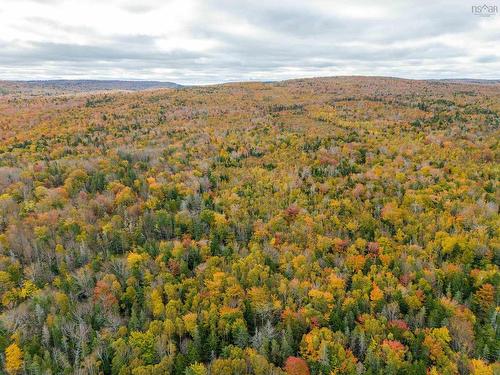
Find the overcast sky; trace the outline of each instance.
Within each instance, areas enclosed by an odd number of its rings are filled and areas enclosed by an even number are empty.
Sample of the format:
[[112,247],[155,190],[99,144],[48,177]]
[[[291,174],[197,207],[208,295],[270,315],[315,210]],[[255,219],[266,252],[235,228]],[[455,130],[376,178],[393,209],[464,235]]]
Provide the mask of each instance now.
[[483,4],[500,6],[500,0],[480,2],[466,0],[398,1],[358,1],[184,0],[0,0],[0,79],[148,79],[170,81],[187,84],[250,80],[274,80],[299,77],[342,75],[378,75],[417,78],[500,78],[500,14],[483,17],[472,14],[472,5]]

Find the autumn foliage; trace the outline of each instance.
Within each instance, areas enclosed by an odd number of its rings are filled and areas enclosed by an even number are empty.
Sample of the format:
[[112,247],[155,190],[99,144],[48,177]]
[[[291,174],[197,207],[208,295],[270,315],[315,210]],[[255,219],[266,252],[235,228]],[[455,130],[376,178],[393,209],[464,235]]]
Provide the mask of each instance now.
[[0,81],[0,151],[0,374],[210,375],[357,374],[499,374],[500,348],[498,320],[500,291],[499,192],[500,86],[381,78],[341,77],[268,83],[246,83],[133,92],[65,92],[24,88],[20,91]]
[[285,372],[289,375],[310,375],[310,372],[307,363],[304,359],[296,357],[289,357],[285,362],[285,367],[284,365]]

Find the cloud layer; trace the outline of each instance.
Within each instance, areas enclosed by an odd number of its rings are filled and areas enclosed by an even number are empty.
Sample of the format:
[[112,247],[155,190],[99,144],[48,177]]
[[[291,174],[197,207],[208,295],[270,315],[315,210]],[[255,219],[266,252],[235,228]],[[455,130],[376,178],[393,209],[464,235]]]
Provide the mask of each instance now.
[[48,79],[52,78],[135,79],[167,80],[188,84],[249,80],[272,80],[299,77],[337,75],[382,75],[415,78],[499,78],[500,64],[500,13],[485,18],[472,14],[471,8],[476,2],[466,0],[422,2],[400,1],[324,1],[304,0],[300,1],[194,0],[3,0],[0,9],[0,79]]

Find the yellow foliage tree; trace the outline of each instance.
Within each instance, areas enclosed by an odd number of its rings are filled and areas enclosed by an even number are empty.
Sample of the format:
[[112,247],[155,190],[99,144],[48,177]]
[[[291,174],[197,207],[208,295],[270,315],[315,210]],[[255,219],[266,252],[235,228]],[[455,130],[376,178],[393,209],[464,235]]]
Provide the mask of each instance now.
[[151,294],[152,313],[155,318],[158,318],[162,316],[164,312],[164,304],[163,304],[161,292],[157,291],[159,290],[154,289]]
[[494,374],[492,366],[487,364],[483,360],[479,359],[472,359],[470,363],[471,374],[474,375],[492,375]]
[[20,347],[15,343],[13,343],[5,349],[5,368],[8,374],[19,374],[23,366],[23,353]]
[[374,284],[372,291],[370,293],[370,300],[376,303],[382,299],[383,299],[384,295],[382,291],[378,286],[379,285]]

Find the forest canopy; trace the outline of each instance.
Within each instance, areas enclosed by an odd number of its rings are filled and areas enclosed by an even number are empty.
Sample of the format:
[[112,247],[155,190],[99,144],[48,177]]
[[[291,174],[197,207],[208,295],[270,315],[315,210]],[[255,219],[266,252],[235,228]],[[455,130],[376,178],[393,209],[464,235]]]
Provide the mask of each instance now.
[[348,77],[265,83],[246,83],[133,92],[79,93],[9,91],[6,85],[0,97],[0,366],[6,374],[220,375],[432,374],[491,374],[500,372],[500,320],[499,162],[500,86],[377,78]]

